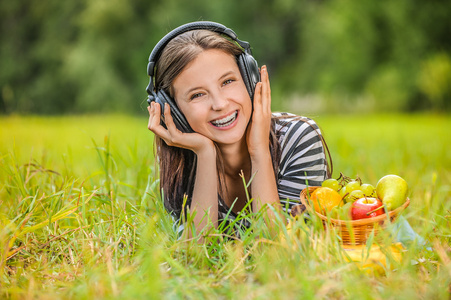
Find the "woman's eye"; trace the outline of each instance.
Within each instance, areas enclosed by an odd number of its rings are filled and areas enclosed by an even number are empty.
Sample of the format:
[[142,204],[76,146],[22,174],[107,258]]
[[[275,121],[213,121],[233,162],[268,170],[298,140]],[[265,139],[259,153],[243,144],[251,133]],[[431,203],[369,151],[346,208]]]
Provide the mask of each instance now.
[[193,94],[190,98],[190,100],[193,100],[202,96],[204,94],[200,93],[195,93],[197,94]]
[[229,79],[227,81],[226,79],[223,83],[223,86],[229,84],[233,82],[235,80]]

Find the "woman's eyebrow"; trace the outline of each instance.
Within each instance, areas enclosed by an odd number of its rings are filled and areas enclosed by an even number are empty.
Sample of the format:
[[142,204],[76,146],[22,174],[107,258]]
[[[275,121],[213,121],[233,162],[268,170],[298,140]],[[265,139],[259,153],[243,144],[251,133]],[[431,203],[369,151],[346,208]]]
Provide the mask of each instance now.
[[[190,89],[186,91],[183,95],[184,97],[188,97],[193,91],[200,89],[202,89],[201,85],[196,87],[190,88]],[[231,75],[235,75],[236,72],[232,70],[230,70],[219,77],[218,80],[219,81]]]
[[231,75],[233,75],[236,73],[232,70],[230,71],[229,71],[225,73],[221,76],[220,75],[219,80],[221,80]]
[[194,91],[199,89],[203,89],[202,88],[201,86],[197,87],[194,87],[185,92],[183,96],[185,97],[189,97],[190,94]]

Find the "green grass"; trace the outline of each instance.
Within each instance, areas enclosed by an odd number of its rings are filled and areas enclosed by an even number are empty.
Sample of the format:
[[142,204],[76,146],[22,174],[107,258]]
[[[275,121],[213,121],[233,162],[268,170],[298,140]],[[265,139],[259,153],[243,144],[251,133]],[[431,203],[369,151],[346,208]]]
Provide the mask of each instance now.
[[[336,236],[330,234],[314,219],[308,227],[299,222],[295,223],[295,235],[286,232],[285,227],[279,224],[284,243],[279,238],[271,239],[261,217],[256,214],[253,230],[244,233],[240,241],[216,239],[213,243],[178,242],[159,198],[152,135],[147,131],[145,118],[115,115],[110,116],[36,117],[0,117],[0,298],[23,299],[150,299],[247,298],[254,299],[449,299],[451,279],[451,168],[450,136],[451,118],[445,115],[388,115],[312,116],[322,128],[334,160],[334,178],[341,172],[352,177],[358,175],[365,181],[375,184],[380,177],[390,173],[402,175],[409,183],[411,204],[403,214],[418,233],[427,239],[431,250],[408,244],[401,263],[393,262],[383,275],[370,274],[345,261]],[[383,248],[392,243],[387,235],[379,243]]]

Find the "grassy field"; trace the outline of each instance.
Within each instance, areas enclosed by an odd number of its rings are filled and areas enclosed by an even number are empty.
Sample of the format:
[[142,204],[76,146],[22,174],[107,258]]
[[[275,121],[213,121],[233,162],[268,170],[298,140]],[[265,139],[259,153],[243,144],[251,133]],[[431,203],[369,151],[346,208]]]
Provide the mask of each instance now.
[[[335,179],[342,172],[351,177],[359,176],[365,181],[375,184],[385,174],[399,174],[409,182],[411,205],[402,213],[415,230],[426,239],[428,245],[406,244],[400,261],[390,260],[380,273],[348,262],[336,236],[325,230],[314,217],[308,227],[302,222],[295,222],[290,232],[280,223],[280,237],[270,238],[261,218],[256,214],[252,230],[245,233],[241,240],[218,240],[203,245],[178,241],[172,231],[171,222],[163,209],[159,198],[152,135],[147,131],[145,118],[125,116],[0,117],[0,298],[25,299],[229,299],[451,299],[451,152],[450,115],[382,115],[312,116],[321,126],[333,158]],[[382,234],[383,239],[376,241],[382,249],[387,249],[393,241],[388,235]]]

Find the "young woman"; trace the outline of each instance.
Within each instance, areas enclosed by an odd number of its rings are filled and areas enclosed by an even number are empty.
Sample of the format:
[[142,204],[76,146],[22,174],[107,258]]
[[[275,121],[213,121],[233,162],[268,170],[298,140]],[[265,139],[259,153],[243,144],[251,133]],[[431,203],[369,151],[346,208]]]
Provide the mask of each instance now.
[[[246,84],[240,60],[245,50],[229,36],[217,32],[214,25],[195,27],[191,30],[181,30],[169,38],[165,37],[160,43],[164,44],[155,63],[150,65],[151,82],[147,91],[152,95],[150,103],[148,128],[156,135],[157,151],[160,168],[160,184],[165,207],[175,217],[180,233],[184,227],[184,216],[187,211],[193,216],[194,232],[208,232],[208,226],[217,226],[225,218],[232,221],[239,213],[246,213],[245,208],[257,212],[265,207],[269,225],[275,217],[274,212],[281,208],[289,212],[292,206],[299,203],[299,194],[306,185],[319,185],[329,174],[329,170],[322,136],[318,127],[313,120],[284,113],[272,114],[271,109],[271,92],[267,66],[262,66],[259,70],[261,81],[250,87]],[[186,119],[193,132],[184,132],[176,126],[171,111],[178,110]],[[176,103],[172,108],[168,103],[163,106],[154,99],[160,90]],[[246,190],[243,180],[250,184]],[[271,205],[275,210],[266,209]],[[195,233],[190,230],[187,236]],[[249,197],[253,201],[248,205]]]

